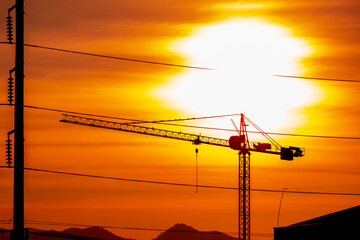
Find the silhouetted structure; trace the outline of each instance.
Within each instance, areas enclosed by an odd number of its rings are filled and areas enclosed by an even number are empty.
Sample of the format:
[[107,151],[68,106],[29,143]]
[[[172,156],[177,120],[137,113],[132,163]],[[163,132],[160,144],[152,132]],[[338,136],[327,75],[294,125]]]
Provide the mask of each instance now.
[[[105,229],[101,227],[92,226],[94,227],[82,228],[72,228],[66,229],[62,231],[48,231],[30,228],[25,228],[25,238],[29,240],[136,240],[134,239],[120,237]],[[218,231],[199,231],[187,225],[178,223],[163,232],[157,237],[152,240],[237,240],[237,238]],[[0,240],[11,240],[10,235],[12,230],[2,229],[0,227]]]
[[[25,238],[29,240],[136,240],[134,239],[122,238],[110,232],[103,228],[99,227],[90,227],[88,228],[82,228],[84,229],[76,228],[70,228],[63,231],[48,231],[30,228],[25,228]],[[10,234],[12,230],[0,229],[0,240],[11,240]]]
[[360,239],[360,205],[337,212],[315,218],[305,221],[294,224],[284,227],[274,227],[274,240],[326,240],[337,239],[341,240],[354,239]]
[[104,228],[95,226],[91,226],[93,227],[83,228],[72,228],[66,229],[63,231],[61,231],[61,233],[66,234],[68,234],[80,236],[85,236],[90,237],[103,239],[110,240],[134,240],[136,239],[132,239],[120,237],[111,232]]
[[221,232],[215,231],[199,231],[187,225],[178,223],[171,227],[167,230],[154,239],[152,240],[190,240],[188,239],[195,240],[237,240],[237,238],[236,237],[232,237]]
[[[79,116],[75,115],[63,114],[62,122],[86,126],[102,128],[147,135],[187,141],[191,141],[194,145],[205,144],[226,147],[239,151],[239,178],[238,190],[239,200],[238,211],[239,215],[238,222],[238,236],[239,240],[250,240],[250,152],[259,152],[280,155],[281,160],[293,160],[294,157],[300,157],[304,156],[304,149],[297,147],[283,147],[253,122],[243,114],[240,114],[240,126],[239,130],[233,120],[232,121],[239,135],[231,136],[229,140],[168,130],[137,125],[143,123],[149,123],[164,122],[163,120],[157,121],[151,121],[119,122],[115,122],[98,119]],[[249,142],[247,129],[246,127],[251,125],[271,143],[253,143]],[[175,119],[175,121],[179,121],[180,119]],[[190,120],[188,119],[182,119],[183,120]]]

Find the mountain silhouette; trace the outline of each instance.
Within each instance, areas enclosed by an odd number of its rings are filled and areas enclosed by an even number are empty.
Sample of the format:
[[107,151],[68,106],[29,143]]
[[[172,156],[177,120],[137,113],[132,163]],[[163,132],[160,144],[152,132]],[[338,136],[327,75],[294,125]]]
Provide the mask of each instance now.
[[187,240],[191,239],[192,240],[235,240],[238,239],[217,231],[199,231],[185,224],[179,223],[177,223],[164,232],[154,239],[152,240]]
[[[72,228],[66,229],[62,231],[53,231],[55,230],[48,231],[36,229],[29,229],[29,240],[46,240],[63,239],[86,240],[135,240],[131,239],[120,237],[101,227],[97,227],[93,227],[85,228]],[[182,223],[178,223],[168,229],[153,240],[237,240],[237,238],[233,237],[221,232],[215,231],[199,231],[192,227]],[[4,239],[6,240],[10,239],[10,230],[0,229],[0,239]]]
[[[59,239],[70,240],[68,239],[77,240],[133,240],[119,237],[103,228],[99,227],[91,227],[83,229],[73,228],[67,229],[63,231],[57,231],[51,230],[49,231],[31,228],[27,230],[28,234],[29,240],[50,240]],[[6,240],[10,240],[10,230],[0,229],[0,239]]]
[[101,227],[99,227],[93,226],[95,227],[83,228],[84,229],[78,228],[70,228],[60,232],[62,233],[74,235],[84,236],[88,237],[99,238],[109,240],[134,240],[132,239],[124,238],[120,237]]

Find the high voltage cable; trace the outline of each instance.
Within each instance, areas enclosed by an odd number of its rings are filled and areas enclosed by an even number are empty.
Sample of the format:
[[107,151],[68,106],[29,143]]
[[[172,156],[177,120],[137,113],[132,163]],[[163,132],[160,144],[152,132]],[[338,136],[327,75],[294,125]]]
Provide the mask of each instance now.
[[92,114],[85,113],[72,111],[62,110],[50,108],[40,107],[34,106],[24,105],[25,108],[29,108],[41,110],[57,112],[64,113],[78,114],[81,115],[97,117],[113,119],[128,121],[142,121],[140,120],[132,119],[128,118],[114,117],[102,115]]
[[[182,127],[194,128],[210,130],[236,132],[236,130],[232,129],[217,128],[200,126],[191,125],[183,124],[179,124],[167,123],[169,122],[176,121],[197,120],[215,118],[226,117],[231,116],[235,116],[239,115],[238,113],[234,114],[221,115],[215,116],[202,117],[192,118],[172,119],[166,120],[159,120],[153,121],[133,119],[127,118],[115,117],[102,115],[71,111],[57,109],[41,107],[25,105],[24,107],[29,108],[41,110],[57,112],[64,113],[68,113],[81,115],[112,119],[122,120],[127,121],[134,121],[131,124],[150,123],[166,125]],[[273,135],[278,135],[289,136],[300,137],[321,138],[334,139],[355,140],[360,140],[360,137],[338,136],[322,135],[302,134],[284,133],[270,132],[266,132],[266,134]],[[252,131],[248,131],[248,133],[254,133],[258,134],[260,132]],[[1,105],[10,105],[8,104],[0,104]],[[125,124],[129,124],[131,123],[123,123]]]
[[[336,136],[322,135],[318,135],[300,134],[282,133],[278,133],[266,132],[266,134],[279,135],[293,136],[300,137],[304,137],[321,138],[326,138],[341,139],[356,140],[360,140],[360,137],[356,137],[340,136]],[[249,130],[248,132],[250,132]],[[254,133],[256,133],[255,131]]]
[[[23,221],[27,224],[45,225],[56,226],[61,226],[82,227],[99,227],[107,229],[113,229],[134,230],[147,231],[166,232],[164,231],[171,232],[191,233],[200,234],[219,234],[224,233],[230,235],[238,235],[238,233],[236,232],[227,232],[207,231],[203,231],[179,230],[155,228],[133,227],[116,226],[100,225],[81,224],[73,223],[57,222],[49,221],[29,220],[25,220]],[[266,236],[271,237],[274,235],[271,233],[251,233],[251,235],[256,236]],[[12,220],[0,220],[0,225],[2,221],[8,224],[12,223]],[[33,229],[35,228],[30,228]],[[43,231],[45,230],[40,230]]]
[[[24,170],[43,172],[58,174],[84,177],[104,179],[122,181],[133,182],[153,184],[166,185],[176,186],[189,187],[194,187],[214,189],[235,190],[239,189],[236,187],[217,186],[211,185],[201,185],[181,183],[169,182],[159,181],[145,180],[126,178],[113,177],[96,175],[88,174],[76,173],[60,171],[42,169],[25,167]],[[264,192],[282,193],[283,192],[287,193],[302,194],[307,194],[328,195],[352,196],[360,196],[360,193],[349,193],[327,192],[303,191],[286,190],[262,189],[250,189],[251,191]],[[0,166],[3,168],[8,168],[8,166]]]
[[[97,57],[108,58],[118,60],[137,62],[151,64],[162,65],[174,67],[190,68],[194,69],[205,70],[215,70],[217,69],[202,67],[191,66],[187,65],[175,64],[160,62],[150,61],[137,59],[133,59],[121,57],[111,56],[99,54],[84,52],[72,50],[63,49],[51,47],[37,45],[31,44],[24,44],[25,46],[44,49],[49,50],[78,54],[92,56]],[[325,78],[319,77],[306,77],[300,76],[286,75],[274,74],[270,76],[287,78],[291,78],[304,79],[313,80],[330,81],[347,82],[360,83],[360,80],[346,79]],[[1,44],[15,44],[17,43],[1,42],[0,43]]]
[[344,79],[325,78],[315,77],[305,77],[299,76],[283,75],[271,75],[277,77],[289,78],[306,79],[312,80],[329,81],[346,82],[360,83],[360,80]]
[[233,114],[220,115],[210,116],[200,117],[182,118],[175,119],[159,120],[138,120],[133,122],[129,122],[125,124],[132,124],[155,123],[171,122],[176,121],[184,121],[195,120],[199,120],[215,118],[225,117],[234,116],[239,116],[240,114],[241,113],[237,113]]
[[88,116],[92,116],[104,118],[115,119],[129,121],[134,121],[126,124],[133,124],[138,123],[136,124],[143,123],[158,123],[165,122],[178,121],[197,120],[215,118],[234,116],[240,115],[238,114],[240,113],[222,115],[210,116],[201,117],[185,118],[176,119],[162,120],[153,121],[143,120],[134,119],[117,117],[101,115],[78,112],[48,108],[26,105],[23,107],[30,108],[57,112],[66,113],[70,113],[75,114]]
[[[199,232],[183,230],[177,230],[167,229],[155,228],[133,227],[114,226],[102,225],[79,224],[75,223],[71,223],[57,222],[49,221],[29,220],[24,220],[25,223],[30,224],[43,225],[58,226],[62,226],[83,227],[99,227],[109,229],[115,229],[132,230],[149,231],[164,232],[162,231],[175,232],[195,233],[206,234],[217,234],[217,232],[211,231],[199,231]],[[251,235],[256,236],[273,236],[273,234],[271,233],[251,233]],[[0,220],[0,225],[1,223],[6,224],[12,224],[13,220]],[[230,235],[236,235],[239,233],[235,232],[220,232]]]
[[[264,132],[267,134],[272,135],[283,135],[288,136],[303,137],[322,138],[344,139],[351,140],[360,140],[360,137],[337,136],[321,135],[300,134],[284,133],[268,132]],[[202,129],[213,130],[224,131],[237,132],[236,130],[232,129],[216,128],[199,126],[182,124],[178,124],[166,123],[159,122],[160,123],[158,124],[163,124],[167,125],[183,127],[196,128]],[[246,131],[249,133],[254,133],[258,134],[260,132],[252,131]],[[158,123],[156,121],[153,123]]]
[[[110,229],[115,229],[134,230],[153,231],[157,231],[161,232],[162,231],[166,231],[170,229],[151,228],[135,227],[128,227],[114,226],[100,225],[102,226],[97,225],[81,224],[68,223],[58,222],[45,221],[29,220],[24,220],[29,224],[37,224],[42,225],[40,224],[49,225],[55,225],[59,226],[60,225],[65,226],[69,226],[88,227],[100,227]],[[172,232],[182,232],[197,233],[193,231],[180,230],[169,230]],[[235,232],[225,232],[223,233],[230,234],[238,234]],[[201,233],[203,232],[198,232]]]
[[[55,51],[62,52],[77,54],[91,56],[105,58],[118,60],[135,62],[142,63],[160,65],[174,67],[186,68],[202,70],[216,70],[211,68],[193,66],[187,65],[175,64],[169,63],[159,62],[144,60],[128,58],[114,56],[84,52],[64,49],[51,47],[37,45],[31,44],[24,44],[24,46],[43,49]],[[15,43],[10,43],[13,44],[17,44]],[[2,42],[0,43],[5,43],[3,42]]]
[[[69,113],[88,116],[92,116],[105,118],[123,120],[130,121],[134,124],[139,123],[150,123],[167,125],[183,127],[195,128],[211,130],[225,131],[229,131],[236,132],[236,130],[232,129],[215,128],[209,127],[198,126],[181,124],[176,124],[168,123],[166,122],[177,121],[198,120],[205,119],[225,117],[234,116],[240,115],[238,113],[234,114],[221,115],[213,116],[202,117],[188,118],[175,119],[165,120],[152,121],[140,120],[125,118],[107,116],[92,114],[78,112],[62,110],[47,108],[42,107],[30,106],[25,105],[24,107],[42,110],[52,111],[64,113]],[[278,135],[293,136],[302,137],[325,138],[345,139],[352,140],[360,140],[360,137],[335,136],[318,135],[304,134],[281,133],[270,132],[266,132],[266,134]],[[253,131],[247,131],[250,133],[260,133]]]
[[[27,224],[45,225],[56,226],[61,226],[82,227],[99,227],[109,229],[114,229],[133,230],[148,231],[165,232],[163,231],[172,232],[192,233],[205,234],[219,234],[219,232],[213,231],[199,231],[179,230],[165,229],[155,228],[133,227],[114,226],[102,225],[97,225],[83,224],[71,223],[57,222],[49,221],[29,220],[25,220],[23,221]],[[256,236],[267,236],[271,237],[274,235],[271,233],[251,233],[251,235]],[[0,220],[0,224],[12,224],[13,220]],[[239,233],[235,232],[220,232],[230,235],[236,235]]]

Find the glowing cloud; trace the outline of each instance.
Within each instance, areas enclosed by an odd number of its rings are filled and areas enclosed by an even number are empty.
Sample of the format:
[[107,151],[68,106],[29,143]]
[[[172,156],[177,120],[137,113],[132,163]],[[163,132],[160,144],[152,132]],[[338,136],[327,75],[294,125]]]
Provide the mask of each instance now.
[[189,64],[214,68],[217,71],[210,71],[188,70],[171,78],[170,83],[157,89],[156,94],[170,103],[169,106],[182,109],[191,114],[201,114],[205,115],[244,112],[255,121],[260,121],[265,128],[277,128],[285,125],[287,127],[296,123],[295,118],[288,112],[293,109],[311,104],[316,100],[314,87],[307,82],[295,79],[284,79],[271,76],[273,74],[300,75],[304,72],[298,60],[311,54],[311,48],[306,42],[298,38],[293,37],[288,29],[257,20],[236,19],[229,21],[203,26],[195,30],[191,36],[176,41],[169,47],[188,58]]

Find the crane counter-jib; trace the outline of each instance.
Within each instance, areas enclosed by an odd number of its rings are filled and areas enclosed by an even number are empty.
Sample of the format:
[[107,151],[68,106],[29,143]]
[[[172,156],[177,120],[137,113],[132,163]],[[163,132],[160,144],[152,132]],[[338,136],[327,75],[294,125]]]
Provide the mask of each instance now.
[[[205,144],[218,146],[225,147],[230,147],[229,140],[225,139],[211,137],[181,132],[169,130],[160,129],[132,124],[102,120],[98,119],[65,114],[63,114],[63,118],[59,121],[62,122],[93,127],[115,130],[134,133],[154,136],[180,140],[192,142],[194,144]],[[251,147],[247,150],[251,151],[267,153],[280,155],[282,151],[262,150]]]

